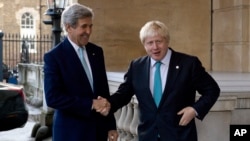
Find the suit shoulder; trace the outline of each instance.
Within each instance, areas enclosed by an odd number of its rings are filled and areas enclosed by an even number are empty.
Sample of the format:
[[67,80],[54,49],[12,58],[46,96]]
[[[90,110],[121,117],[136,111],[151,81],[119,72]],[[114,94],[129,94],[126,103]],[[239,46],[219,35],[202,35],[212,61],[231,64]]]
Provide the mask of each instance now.
[[96,44],[90,42],[85,46],[87,50],[92,51],[103,52],[103,51],[102,47]]
[[196,56],[184,53],[180,52],[176,52],[174,51],[172,55],[175,59],[178,58],[182,60],[191,61],[196,61],[200,59]]
[[149,58],[149,56],[144,56],[137,58],[131,61],[136,64],[145,63],[145,60],[146,62]]
[[189,54],[181,52],[178,52],[174,51],[173,54],[186,58],[198,58],[196,56]]
[[72,46],[67,38],[63,38],[65,39],[63,41],[59,43],[48,51],[47,53],[51,54],[55,53],[62,52],[66,51],[67,52],[69,48],[70,50],[70,46]]
[[61,48],[62,50],[63,43],[62,42],[58,44],[49,50],[49,51],[45,53],[45,55],[50,54],[54,54],[60,52]]
[[87,42],[89,43],[86,45],[86,47],[90,46],[89,47],[99,48],[103,48],[102,47],[98,45],[91,42]]

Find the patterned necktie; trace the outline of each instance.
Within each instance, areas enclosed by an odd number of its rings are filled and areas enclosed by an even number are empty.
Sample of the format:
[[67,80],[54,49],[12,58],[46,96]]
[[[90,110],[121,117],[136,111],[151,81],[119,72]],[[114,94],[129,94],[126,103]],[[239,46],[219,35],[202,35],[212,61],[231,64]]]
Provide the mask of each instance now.
[[161,62],[159,61],[155,63],[156,71],[155,69],[154,80],[154,91],[153,89],[154,93],[154,99],[157,106],[157,108],[159,104],[161,99],[162,93],[162,86],[161,77],[160,70]]
[[84,57],[83,54],[84,49],[80,47],[78,49],[79,56],[82,64],[86,73],[90,83],[92,89],[93,91],[93,81],[90,73],[90,69],[89,69]]

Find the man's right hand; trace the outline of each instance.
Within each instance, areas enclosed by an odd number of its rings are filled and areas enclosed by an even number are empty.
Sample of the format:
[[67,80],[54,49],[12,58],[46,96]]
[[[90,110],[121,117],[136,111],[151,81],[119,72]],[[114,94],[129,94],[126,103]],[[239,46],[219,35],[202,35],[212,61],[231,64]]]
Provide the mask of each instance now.
[[107,116],[109,113],[111,106],[108,100],[100,96],[98,96],[98,98],[93,100],[93,103],[92,108],[96,110],[96,112],[98,112],[104,116]]

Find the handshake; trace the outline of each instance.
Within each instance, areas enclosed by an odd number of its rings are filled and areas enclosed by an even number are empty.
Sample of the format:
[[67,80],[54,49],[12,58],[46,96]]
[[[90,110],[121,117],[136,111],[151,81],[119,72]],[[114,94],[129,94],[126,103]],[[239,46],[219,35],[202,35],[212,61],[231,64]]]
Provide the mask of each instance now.
[[111,106],[111,105],[108,100],[100,96],[98,96],[98,98],[93,100],[92,109],[93,109],[97,112],[98,112],[104,116],[107,116],[109,113]]

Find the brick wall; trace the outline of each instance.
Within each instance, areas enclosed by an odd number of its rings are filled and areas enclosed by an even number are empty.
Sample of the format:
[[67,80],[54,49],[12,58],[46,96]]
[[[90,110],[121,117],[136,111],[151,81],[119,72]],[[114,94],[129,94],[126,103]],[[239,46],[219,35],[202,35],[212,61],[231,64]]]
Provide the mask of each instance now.
[[50,34],[51,32],[51,26],[50,26],[43,24],[43,20],[49,18],[48,16],[44,15],[45,12],[47,8],[46,4],[46,0],[31,0],[33,1],[25,0],[16,0],[12,1],[0,0],[0,30],[1,30],[5,33],[19,33],[20,31],[20,15],[24,12],[31,12],[34,17],[34,21],[36,25],[35,29],[37,34]]

